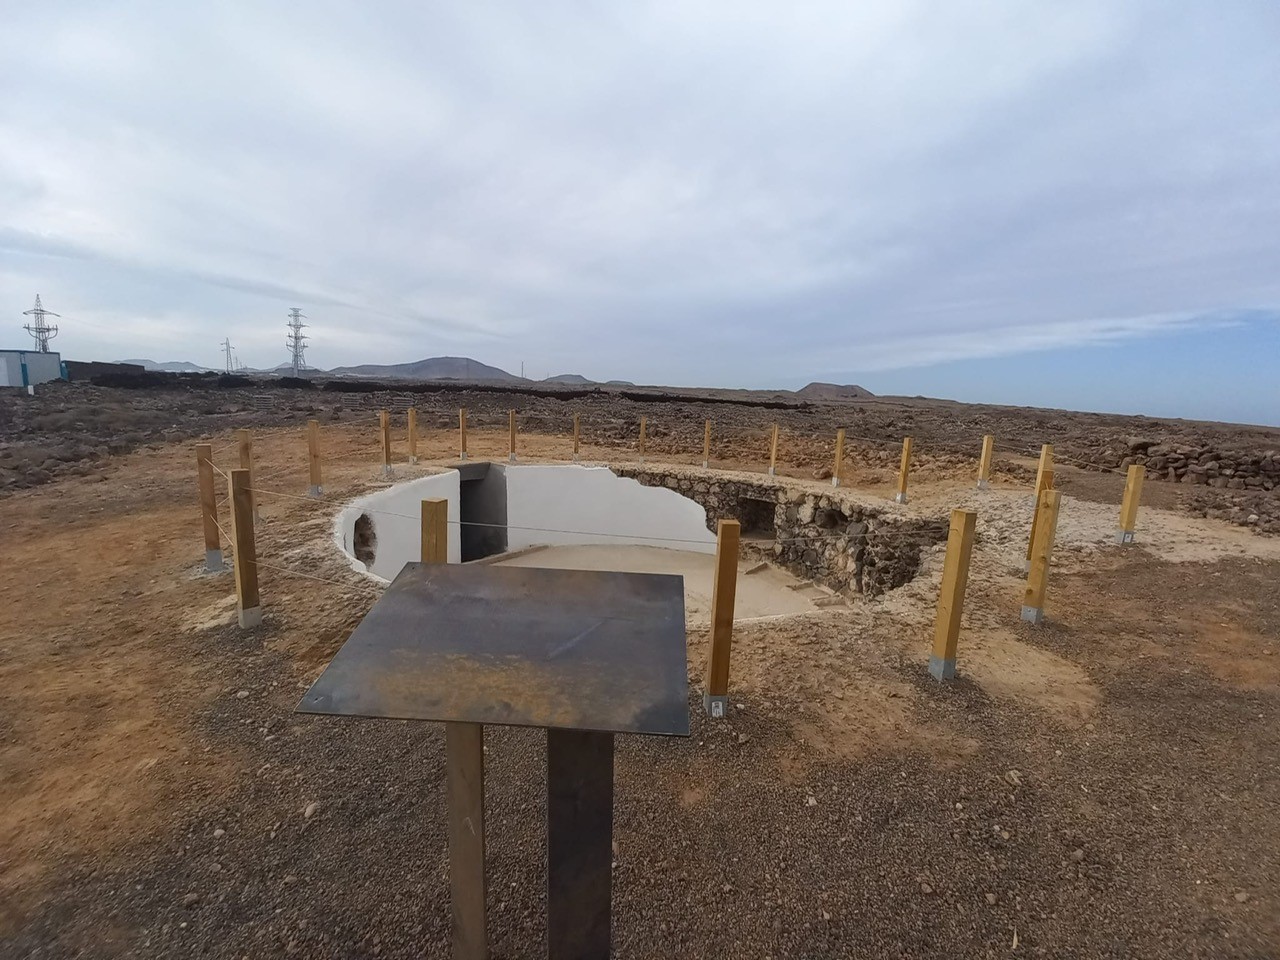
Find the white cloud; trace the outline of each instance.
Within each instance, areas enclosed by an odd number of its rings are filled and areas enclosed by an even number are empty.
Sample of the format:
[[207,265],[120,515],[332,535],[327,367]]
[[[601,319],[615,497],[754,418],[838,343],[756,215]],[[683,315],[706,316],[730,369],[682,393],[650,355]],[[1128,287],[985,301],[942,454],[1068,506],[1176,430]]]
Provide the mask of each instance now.
[[1268,3],[1178,5],[1097,0],[1067,5],[926,4],[619,4],[604,9],[554,3],[523,7],[322,4],[274,9],[258,4],[34,4],[10,14],[0,48],[0,302],[15,318],[37,292],[68,318],[60,343],[70,356],[139,355],[187,346],[194,361],[215,364],[217,342],[230,335],[252,366],[282,361],[285,310],[299,304],[316,324],[310,358],[319,365],[452,354],[637,380],[767,385],[834,369],[873,369],[1149,335],[1231,309],[1280,305],[1280,117],[1272,104],[1280,73],[1272,43],[1280,18]]

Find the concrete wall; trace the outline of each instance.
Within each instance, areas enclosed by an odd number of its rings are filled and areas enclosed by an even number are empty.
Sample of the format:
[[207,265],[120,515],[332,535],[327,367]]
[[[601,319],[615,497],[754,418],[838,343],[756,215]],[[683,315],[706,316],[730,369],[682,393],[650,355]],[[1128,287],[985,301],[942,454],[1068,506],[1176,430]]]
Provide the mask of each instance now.
[[[508,533],[508,549],[513,550],[535,545],[627,543],[706,553],[715,552],[715,536],[707,528],[706,511],[701,505],[670,490],[644,486],[635,480],[619,477],[607,468],[564,465],[506,465]],[[675,544],[661,538],[695,541]],[[542,532],[547,529],[574,531],[570,533]]]
[[20,387],[24,386],[22,366],[25,362],[27,369],[27,384],[38,384],[62,378],[60,354],[54,352],[46,353],[31,351],[9,350],[0,350],[0,386]]
[[[340,512],[335,522],[334,538],[338,546],[349,557],[352,568],[388,582],[395,577],[406,562],[419,560],[421,548],[421,499],[448,498],[450,519],[460,517],[460,480],[458,472],[452,471],[412,480],[357,499]],[[372,521],[377,543],[374,561],[369,566],[355,559],[353,547],[355,522],[363,514],[367,514]],[[460,527],[451,522],[448,532],[448,559],[450,563],[460,562],[461,554]]]

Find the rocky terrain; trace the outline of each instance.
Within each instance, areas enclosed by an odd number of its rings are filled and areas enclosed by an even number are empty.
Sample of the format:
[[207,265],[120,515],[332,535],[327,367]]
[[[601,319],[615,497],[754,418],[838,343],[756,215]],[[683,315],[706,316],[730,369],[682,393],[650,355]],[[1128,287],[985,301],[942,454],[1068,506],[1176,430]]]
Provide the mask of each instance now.
[[0,493],[43,483],[57,476],[90,474],[106,456],[232,427],[301,424],[312,417],[335,423],[372,415],[383,406],[399,412],[414,404],[424,430],[454,430],[458,407],[466,406],[472,426],[501,425],[511,407],[518,410],[521,432],[569,435],[573,413],[581,414],[584,440],[626,448],[637,444],[639,417],[648,417],[648,443],[654,452],[700,454],[705,419],[711,419],[716,458],[767,458],[767,432],[778,422],[785,456],[818,472],[830,468],[835,428],[846,427],[848,457],[870,469],[894,470],[902,436],[913,435],[917,454],[972,469],[984,434],[994,434],[1002,468],[1016,470],[1046,442],[1054,443],[1056,460],[1091,471],[1123,471],[1131,462],[1145,463],[1150,482],[1176,484],[1175,499],[1192,514],[1230,521],[1268,535],[1280,532],[1280,429],[1274,428],[894,398],[831,402],[808,402],[792,394],[761,391],[706,391],[542,385],[381,384],[364,381],[293,381],[287,378],[149,376],[136,389],[60,383],[45,385],[32,398],[17,390],[0,390]]

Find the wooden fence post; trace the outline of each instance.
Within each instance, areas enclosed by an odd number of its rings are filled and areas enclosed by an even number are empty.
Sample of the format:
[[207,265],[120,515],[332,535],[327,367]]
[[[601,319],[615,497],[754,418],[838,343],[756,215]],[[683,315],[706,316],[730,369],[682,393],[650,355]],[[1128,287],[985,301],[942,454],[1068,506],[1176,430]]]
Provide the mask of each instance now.
[[212,460],[212,444],[196,444],[199,497],[201,509],[206,556],[205,567],[207,572],[221,572],[224,567],[217,516],[215,484]]
[[392,477],[392,466],[390,419],[389,412],[385,409],[380,411],[379,419],[383,468],[382,472],[384,477]]
[[779,433],[779,426],[776,422],[772,427],[772,432],[770,448],[770,465],[767,473],[771,476],[776,475],[776,469],[778,445]]
[[894,500],[898,503],[905,505],[908,501],[907,492],[912,446],[912,437],[906,436],[903,441],[898,482],[898,490]]
[[709,468],[712,421],[708,418],[705,422],[703,452],[703,461],[702,465],[704,469]]
[[1120,525],[1117,535],[1117,542],[1121,544],[1133,543],[1137,517],[1145,475],[1145,466],[1141,464],[1132,464],[1128,469],[1120,517]]
[[256,495],[253,491],[253,473],[252,436],[249,428],[242,428],[237,431],[239,460],[240,468],[249,471],[249,497],[252,511],[255,517],[258,516]]
[[467,413],[466,408],[459,408],[459,415],[460,460],[468,460],[467,445]]
[[417,416],[415,407],[410,407],[407,412],[407,434],[409,461],[412,465],[418,463],[417,448]]
[[233,558],[239,625],[243,628],[249,628],[259,625],[262,620],[258,582],[250,470],[242,468],[231,470],[229,485],[233,546],[234,554]]
[[835,458],[832,477],[832,487],[838,487],[841,483],[844,454],[845,428],[838,428],[836,438]]
[[515,463],[517,459],[517,422],[516,420],[517,412],[514,408],[509,411],[509,462]]
[[978,476],[978,490],[988,490],[992,463],[994,440],[994,435],[984,435],[982,445]]
[[1047,578],[1056,532],[1061,493],[1052,489],[1046,489],[1038,501],[1036,535],[1021,615],[1022,620],[1037,624],[1044,619],[1043,607],[1047,588]]
[[638,454],[639,461],[643,462],[645,457],[647,418],[641,415],[639,429]]
[[319,437],[319,425],[317,420],[312,419],[308,421],[307,437],[310,487],[308,493],[312,497],[319,497],[322,493],[322,483],[321,460]]
[[421,503],[420,519],[421,533],[421,543],[420,558],[423,563],[447,563],[447,543],[448,501],[444,499],[423,499]]
[[723,718],[727,712],[727,695],[738,568],[740,522],[731,518],[718,521],[716,557],[711,616],[712,621],[710,650],[706,675],[706,691],[704,695],[704,708],[710,717]]
[[573,459],[576,463],[580,458],[580,413],[574,413],[573,418]]
[[1054,477],[1052,445],[1043,444],[1035,484],[1035,501],[1026,557],[1025,570],[1030,572],[1035,539],[1040,516],[1039,506],[1044,492],[1053,489]]
[[939,681],[952,679],[955,675],[956,654],[976,522],[976,512],[961,510],[952,510],[942,581],[937,610],[934,645],[929,664],[929,672]]

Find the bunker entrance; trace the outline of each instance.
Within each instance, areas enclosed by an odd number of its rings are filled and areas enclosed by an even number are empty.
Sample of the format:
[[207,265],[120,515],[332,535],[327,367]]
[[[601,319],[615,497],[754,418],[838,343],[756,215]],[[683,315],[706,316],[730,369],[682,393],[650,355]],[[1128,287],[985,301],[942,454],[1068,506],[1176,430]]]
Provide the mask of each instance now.
[[772,501],[742,496],[738,503],[738,517],[741,528],[740,533],[743,538],[759,540],[771,540],[776,538],[775,512],[776,504]]
[[460,465],[460,530],[461,562],[466,562],[500,554],[507,550],[507,494],[505,472],[501,465],[483,462]]

